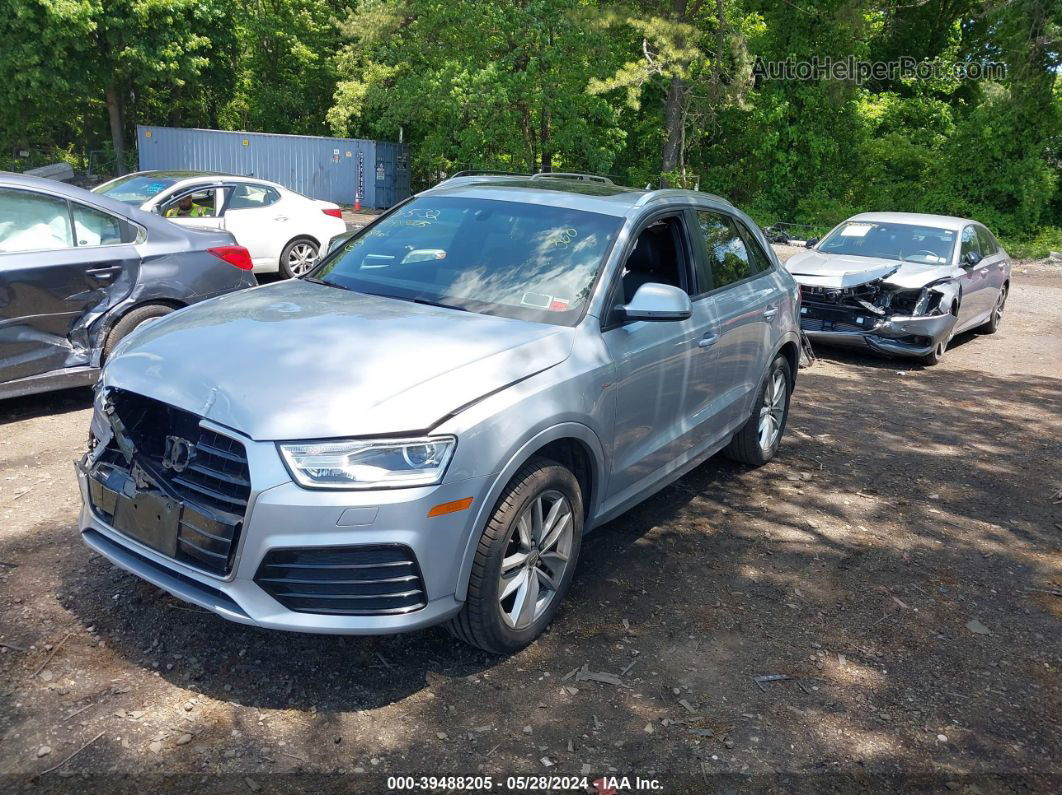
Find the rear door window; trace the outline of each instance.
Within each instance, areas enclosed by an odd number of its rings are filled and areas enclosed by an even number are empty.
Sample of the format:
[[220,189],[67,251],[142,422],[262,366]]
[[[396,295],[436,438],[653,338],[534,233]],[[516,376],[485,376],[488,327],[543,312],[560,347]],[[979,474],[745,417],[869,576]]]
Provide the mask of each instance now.
[[251,209],[256,209],[269,206],[277,202],[280,197],[278,192],[271,187],[260,185],[245,184],[236,185],[232,190],[232,195],[227,206],[226,210]]
[[976,233],[980,246],[982,256],[987,257],[991,256],[997,253],[997,248],[994,239],[985,227],[975,227]]
[[74,246],[68,206],[65,200],[21,190],[0,189],[0,252],[43,251],[70,248]]
[[760,244],[753,234],[744,223],[737,221],[736,225],[748,252],[751,261],[757,273],[766,271],[772,269],[772,264],[769,256],[765,253]]
[[758,272],[757,261],[767,262],[762,251],[753,252],[740,233],[734,220],[725,214],[711,211],[699,210],[696,212],[699,231],[704,241],[706,258],[699,268],[699,292],[718,289],[754,276]]
[[116,245],[130,241],[130,227],[119,219],[113,216],[77,203],[72,203],[72,210],[76,243],[78,247]]

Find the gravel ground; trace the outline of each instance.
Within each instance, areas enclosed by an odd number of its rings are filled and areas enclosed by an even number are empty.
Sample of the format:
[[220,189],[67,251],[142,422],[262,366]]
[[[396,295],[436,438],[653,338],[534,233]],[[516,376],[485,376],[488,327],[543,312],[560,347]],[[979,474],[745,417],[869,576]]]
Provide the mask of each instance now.
[[588,537],[573,591],[549,634],[520,654],[500,659],[463,647],[440,630],[388,638],[344,638],[276,633],[237,626],[172,598],[94,556],[79,542],[72,461],[81,453],[89,422],[90,391],[78,390],[0,403],[0,770],[8,790],[257,791],[385,791],[388,775],[492,775],[504,786],[506,774],[598,776],[611,773],[659,779],[667,791],[852,788],[1057,791],[1062,784],[1062,470],[1062,268],[1026,263],[1017,266],[1005,324],[997,336],[963,335],[937,368],[825,350],[799,380],[787,436],[776,461],[756,471],[715,458],[636,509]]

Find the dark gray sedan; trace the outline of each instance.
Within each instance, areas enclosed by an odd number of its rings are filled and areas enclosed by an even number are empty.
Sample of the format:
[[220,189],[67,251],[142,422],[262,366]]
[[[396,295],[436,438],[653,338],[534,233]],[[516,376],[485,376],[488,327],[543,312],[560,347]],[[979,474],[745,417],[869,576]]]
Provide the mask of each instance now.
[[192,303],[256,284],[249,254],[226,232],[190,230],[109,198],[51,180],[0,172],[0,398],[94,383],[103,361],[121,338],[141,324]]

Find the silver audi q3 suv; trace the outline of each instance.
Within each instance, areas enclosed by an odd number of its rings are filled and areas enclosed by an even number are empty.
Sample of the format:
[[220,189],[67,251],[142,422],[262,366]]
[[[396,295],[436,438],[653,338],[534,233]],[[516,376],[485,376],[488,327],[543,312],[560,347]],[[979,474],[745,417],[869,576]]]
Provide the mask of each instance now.
[[491,652],[512,652],[531,642],[553,619],[574,575],[583,534],[626,511],[718,451],[754,466],[774,456],[785,426],[799,355],[799,293],[754,223],[724,199],[694,191],[639,191],[581,175],[487,176],[457,176],[393,208],[331,253],[307,277],[233,293],[175,313],[133,332],[113,353],[98,385],[89,451],[77,466],[84,502],[81,525],[84,542],[113,562],[176,596],[233,621],[282,630],[355,634],[403,632],[445,622],[457,637]]

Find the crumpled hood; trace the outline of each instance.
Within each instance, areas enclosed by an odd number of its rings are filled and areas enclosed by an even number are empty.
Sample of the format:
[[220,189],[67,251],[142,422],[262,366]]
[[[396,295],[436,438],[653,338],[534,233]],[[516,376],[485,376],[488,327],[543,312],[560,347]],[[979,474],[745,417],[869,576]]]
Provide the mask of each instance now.
[[890,259],[828,254],[813,249],[794,255],[784,265],[798,283],[809,286],[835,288],[845,288],[857,286],[878,279],[883,279],[890,284],[900,287],[917,288],[947,276],[949,272],[947,266],[907,262]]
[[457,311],[366,295],[303,281],[295,280],[229,294],[191,307],[140,328],[123,342],[105,368],[102,383],[153,397],[242,432],[257,440],[292,440],[407,432],[427,429],[452,412],[492,392],[563,362],[571,351],[574,329]]

